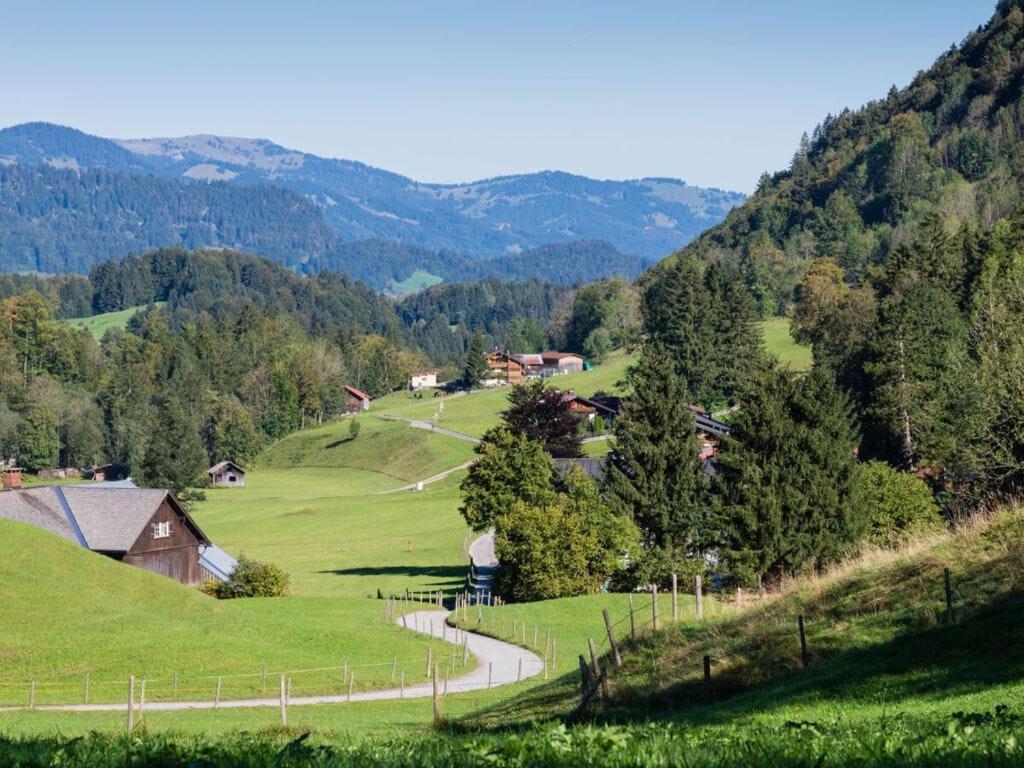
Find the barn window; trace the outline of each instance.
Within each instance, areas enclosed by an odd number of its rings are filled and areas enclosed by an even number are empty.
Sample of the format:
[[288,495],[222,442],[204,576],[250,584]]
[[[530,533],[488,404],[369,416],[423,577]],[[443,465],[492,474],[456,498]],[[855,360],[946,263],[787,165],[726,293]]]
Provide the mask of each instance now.
[[229,482],[233,483],[237,480],[236,476],[232,474],[228,476],[228,478]]
[[165,521],[152,524],[153,538],[165,538],[170,536],[172,531],[171,522],[169,521]]

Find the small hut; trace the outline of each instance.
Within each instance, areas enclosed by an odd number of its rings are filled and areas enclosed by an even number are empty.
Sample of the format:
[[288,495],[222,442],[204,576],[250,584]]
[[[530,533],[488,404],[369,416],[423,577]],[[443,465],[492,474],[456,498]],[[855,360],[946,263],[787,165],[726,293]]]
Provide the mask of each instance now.
[[208,468],[207,473],[211,485],[215,487],[245,487],[245,470],[233,462],[229,461],[222,461]]

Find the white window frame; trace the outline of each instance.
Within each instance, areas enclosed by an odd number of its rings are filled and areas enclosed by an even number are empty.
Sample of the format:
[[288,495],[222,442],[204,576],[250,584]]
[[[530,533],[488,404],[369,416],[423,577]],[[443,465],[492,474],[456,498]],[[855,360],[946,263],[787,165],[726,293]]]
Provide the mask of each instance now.
[[172,534],[173,529],[171,521],[156,522],[152,525],[153,537],[155,539],[169,538]]

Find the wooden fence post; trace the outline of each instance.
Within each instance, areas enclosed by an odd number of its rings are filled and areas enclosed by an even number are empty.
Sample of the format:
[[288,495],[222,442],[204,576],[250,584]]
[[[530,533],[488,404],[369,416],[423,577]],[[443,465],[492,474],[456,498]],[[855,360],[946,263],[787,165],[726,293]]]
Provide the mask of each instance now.
[[704,692],[705,700],[709,700],[711,692],[711,657],[708,655],[704,655],[703,660],[704,684]]
[[737,587],[736,592],[736,601],[738,609],[742,609],[743,605],[743,595],[741,587]]
[[702,575],[697,573],[695,581],[696,616],[698,621],[703,620],[703,598]]
[[142,679],[140,686],[139,703],[138,710],[141,722],[144,718],[145,694],[146,692],[146,679]]
[[282,727],[287,727],[287,709],[286,688],[285,675],[281,673],[279,684],[279,702],[281,723]]
[[557,669],[557,638],[552,636],[551,666],[551,670],[556,671]]
[[652,625],[654,630],[658,630],[660,627],[658,597],[657,585],[652,585]]
[[488,682],[487,687],[489,690],[492,686],[493,680],[493,662],[488,662]]
[[[178,673],[175,671],[172,678],[172,699],[177,702],[178,696]],[[265,679],[266,673],[266,665],[264,665],[263,694],[264,696],[266,692],[266,683]]]
[[464,633],[463,640],[463,668],[467,664],[469,660],[468,639],[468,634]]
[[36,681],[32,680],[30,683],[28,703],[28,708],[31,710],[35,708]]
[[354,670],[348,678],[348,688],[347,701],[351,702],[354,684]]
[[433,722],[435,730],[441,728],[441,709],[438,674],[438,667],[434,665],[433,670]]
[[87,671],[84,678],[84,703],[87,704],[89,703],[90,685],[90,675]]
[[134,728],[134,709],[135,687],[135,675],[129,675],[128,694],[127,728],[129,734],[133,732]]
[[216,682],[215,699],[214,704],[214,708],[218,708],[220,701],[222,685],[222,677],[218,676]]
[[433,665],[432,647],[428,647],[427,652],[427,667],[426,674],[429,678],[431,668]]
[[628,595],[629,616],[630,626],[630,637],[633,642],[636,638],[636,632],[634,614],[634,601],[632,591]]
[[404,669],[400,675],[400,699],[404,699],[405,686],[404,684],[405,676]]
[[521,656],[518,661],[518,667],[517,682],[522,683],[523,662],[523,658]]
[[804,621],[804,617],[801,613],[798,618],[798,622],[801,650],[801,661],[804,668],[808,667],[808,655],[805,632]]
[[595,679],[601,680],[601,690],[602,696],[605,700],[609,699],[607,681],[602,675],[600,665],[597,656],[595,644],[592,638],[588,638],[588,643],[591,660],[592,673]]
[[949,568],[944,568],[944,584],[946,603],[946,623],[953,624],[955,620],[953,605],[953,601],[951,583],[951,573]]
[[672,619],[673,623],[678,623],[678,605],[677,582],[677,573],[672,573],[672,601],[671,605],[672,611]]
[[393,658],[391,678],[392,682],[396,679],[397,669],[397,654]]
[[622,661],[618,646],[614,635],[610,618],[607,608],[602,611],[610,648],[612,652],[613,658],[616,668],[622,667]]
[[343,686],[347,682],[349,674],[348,669],[348,662],[347,657],[343,662],[343,682],[342,680]]

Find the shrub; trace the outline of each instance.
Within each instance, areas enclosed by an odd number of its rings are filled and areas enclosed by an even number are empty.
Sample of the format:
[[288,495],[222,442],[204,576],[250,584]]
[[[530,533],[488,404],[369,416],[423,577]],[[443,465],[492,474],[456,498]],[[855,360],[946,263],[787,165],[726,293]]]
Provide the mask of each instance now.
[[358,436],[361,429],[361,425],[358,419],[353,418],[349,426],[349,438],[354,441]]
[[216,596],[221,599],[229,599],[251,597],[275,597],[288,595],[289,576],[275,564],[253,560],[241,555],[238,559],[238,563],[230,579],[218,585]]
[[914,475],[896,470],[882,462],[870,461],[860,466],[857,475],[854,500],[858,508],[865,512],[868,522],[867,541],[878,546],[893,546],[904,542],[918,535],[943,530],[945,525],[930,490],[924,481]]

